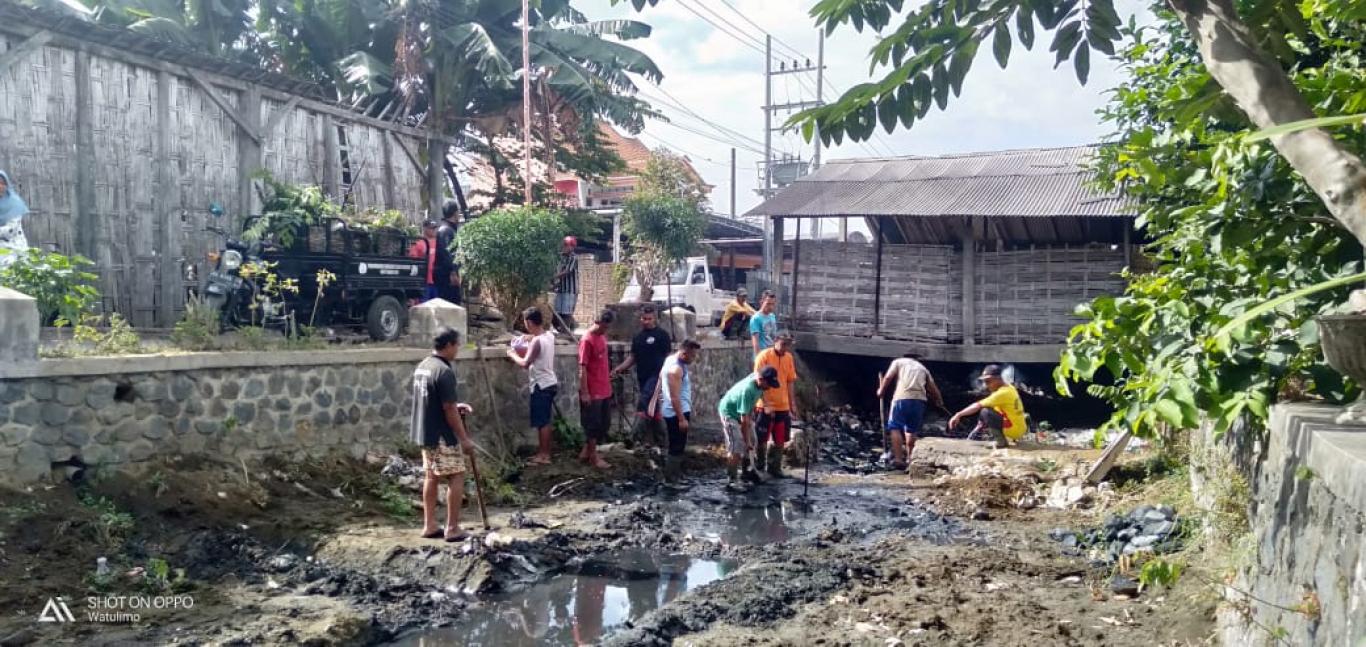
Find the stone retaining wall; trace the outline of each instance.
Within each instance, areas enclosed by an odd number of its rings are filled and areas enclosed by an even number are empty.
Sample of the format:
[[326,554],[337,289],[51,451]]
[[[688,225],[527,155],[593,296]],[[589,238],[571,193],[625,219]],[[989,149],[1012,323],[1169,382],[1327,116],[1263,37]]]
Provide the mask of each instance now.
[[[271,455],[319,455],[338,451],[358,456],[373,449],[393,448],[406,440],[412,369],[426,351],[385,347],[380,349],[260,353],[204,353],[191,355],[66,359],[0,367],[0,482],[23,484],[47,478],[52,463],[78,457],[86,463],[132,470],[158,457],[197,454],[248,459]],[[502,348],[464,350],[456,365],[461,397],[476,409],[468,424],[477,438],[503,433],[517,445],[533,444],[527,421],[525,373],[504,357]],[[715,425],[714,403],[729,385],[748,370],[749,354],[730,344],[704,349],[693,379],[700,424]],[[577,366],[574,346],[557,346],[556,369],[562,383],[558,403],[565,415],[577,419]],[[624,346],[613,344],[613,364],[624,358]],[[630,414],[634,393],[622,397]],[[623,425],[623,416],[614,416],[614,425]]]
[[[1220,634],[1225,645],[1361,645],[1366,639],[1366,427],[1337,425],[1332,420],[1341,409],[1321,405],[1291,404],[1274,406],[1265,443],[1264,459],[1252,469],[1234,460],[1251,478],[1252,499],[1251,528],[1256,541],[1252,562],[1239,572],[1228,597],[1240,603],[1224,606],[1220,614]],[[1290,610],[1311,608],[1315,599],[1319,608],[1317,615]],[[1284,639],[1275,639],[1268,630],[1284,629]],[[1235,607],[1245,606],[1246,614]]]

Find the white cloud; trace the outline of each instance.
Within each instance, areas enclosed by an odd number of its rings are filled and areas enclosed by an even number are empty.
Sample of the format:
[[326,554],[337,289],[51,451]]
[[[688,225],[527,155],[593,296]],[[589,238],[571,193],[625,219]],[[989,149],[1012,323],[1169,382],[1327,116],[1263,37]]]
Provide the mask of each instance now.
[[[1121,79],[1110,60],[1095,56],[1087,86],[1079,86],[1069,61],[1054,71],[1052,54],[1046,50],[1051,34],[1041,33],[1032,51],[1026,51],[1016,42],[1008,69],[1001,70],[986,47],[980,52],[958,98],[954,99],[945,113],[935,110],[910,131],[899,130],[889,135],[880,129],[873,143],[845,144],[823,152],[824,159],[866,157],[875,154],[930,154],[1016,148],[1072,145],[1097,141],[1107,132],[1094,113],[1104,102],[1103,92]],[[815,60],[817,31],[806,10],[811,0],[662,0],[658,6],[636,14],[627,2],[612,8],[608,0],[584,0],[576,5],[592,18],[633,17],[655,26],[651,38],[631,42],[654,58],[665,74],[663,89],[706,120],[763,141],[764,57],[687,10],[702,5],[727,18],[730,26],[762,39],[762,34],[725,4],[729,2],[778,39]],[[698,159],[698,170],[715,188],[712,197],[717,211],[728,211],[730,143],[720,142],[664,124],[651,123],[646,129],[646,141],[653,145],[664,143]],[[860,34],[845,26],[828,39],[825,45],[827,80],[842,90],[869,80],[868,52],[875,40],[873,33]],[[738,142],[737,201],[741,213],[756,204],[758,152],[744,150],[754,143]],[[775,82],[774,103],[813,98],[814,74],[800,83],[794,74]],[[775,147],[810,157],[812,148],[794,135],[774,134]],[[684,127],[705,131],[719,140],[739,139],[718,134],[675,109],[663,108]],[[1121,11],[1142,8],[1132,0],[1121,2]],[[774,45],[784,54],[787,47]]]

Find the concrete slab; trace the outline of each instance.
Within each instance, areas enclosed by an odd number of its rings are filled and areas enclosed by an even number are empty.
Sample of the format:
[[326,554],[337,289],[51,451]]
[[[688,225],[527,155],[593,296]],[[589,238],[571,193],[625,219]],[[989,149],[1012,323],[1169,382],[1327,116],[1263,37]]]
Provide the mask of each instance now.
[[30,296],[8,288],[0,287],[0,365],[5,364],[34,363],[38,358],[40,323],[36,300]]
[[466,308],[438,298],[424,302],[409,309],[409,321],[408,332],[405,338],[407,345],[425,348],[429,348],[436,331],[441,327],[450,326],[460,333],[461,344],[467,343],[468,317]]

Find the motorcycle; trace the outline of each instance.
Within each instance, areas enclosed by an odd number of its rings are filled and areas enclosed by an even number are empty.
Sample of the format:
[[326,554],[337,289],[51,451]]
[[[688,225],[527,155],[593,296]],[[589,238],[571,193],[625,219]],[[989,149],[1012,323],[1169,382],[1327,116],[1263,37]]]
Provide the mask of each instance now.
[[203,301],[207,306],[220,313],[221,320],[226,328],[235,327],[241,323],[238,316],[246,282],[238,273],[245,262],[259,262],[259,245],[246,243],[232,237],[222,228],[209,225],[206,229],[221,236],[225,242],[219,251],[210,253],[209,260],[212,267],[206,278],[202,289]]

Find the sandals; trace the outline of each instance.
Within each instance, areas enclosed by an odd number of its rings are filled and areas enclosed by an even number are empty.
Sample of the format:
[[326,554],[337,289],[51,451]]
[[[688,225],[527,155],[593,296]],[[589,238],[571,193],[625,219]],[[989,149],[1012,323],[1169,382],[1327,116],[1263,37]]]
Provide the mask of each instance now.
[[446,534],[444,540],[446,543],[456,543],[464,540],[470,536],[462,530],[453,535]]
[[432,531],[423,533],[421,536],[424,539],[441,539],[444,535],[444,530],[439,529]]
[[549,465],[552,463],[551,459],[539,459],[534,457],[528,460],[528,464],[532,466],[544,466]]

